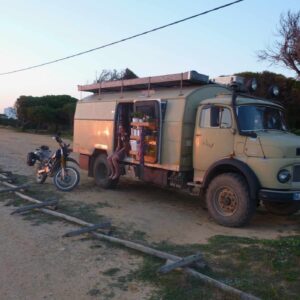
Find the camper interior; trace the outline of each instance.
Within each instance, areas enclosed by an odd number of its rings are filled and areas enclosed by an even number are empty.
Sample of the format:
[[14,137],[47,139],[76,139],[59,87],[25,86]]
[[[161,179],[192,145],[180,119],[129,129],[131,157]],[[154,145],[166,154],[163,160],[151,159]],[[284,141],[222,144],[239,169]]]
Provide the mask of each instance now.
[[114,147],[117,148],[117,143],[118,129],[120,125],[124,126],[128,135],[130,138],[130,145],[131,149],[124,161],[126,162],[147,163],[157,163],[160,157],[159,144],[160,146],[161,132],[161,106],[159,101],[155,100],[149,100],[145,101],[137,101],[129,103],[118,103],[115,121],[115,140]]

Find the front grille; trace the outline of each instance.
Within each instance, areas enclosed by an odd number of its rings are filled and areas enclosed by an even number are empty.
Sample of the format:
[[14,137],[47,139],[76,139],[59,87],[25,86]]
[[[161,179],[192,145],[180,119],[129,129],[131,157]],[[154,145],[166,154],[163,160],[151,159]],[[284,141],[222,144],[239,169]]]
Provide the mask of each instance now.
[[297,148],[296,151],[296,156],[300,156],[300,148]]
[[298,166],[294,166],[293,173],[293,182],[300,182],[300,165],[296,165]]

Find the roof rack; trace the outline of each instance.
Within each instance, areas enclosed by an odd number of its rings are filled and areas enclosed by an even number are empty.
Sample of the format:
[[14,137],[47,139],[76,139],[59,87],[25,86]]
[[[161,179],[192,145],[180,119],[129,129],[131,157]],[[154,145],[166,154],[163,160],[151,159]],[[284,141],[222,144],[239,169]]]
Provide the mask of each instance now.
[[209,76],[201,74],[195,71],[189,71],[183,73],[171,74],[158,76],[130,79],[124,80],[106,81],[92,84],[88,85],[78,85],[78,91],[82,91],[95,93],[99,93],[113,91],[120,91],[145,89],[165,87],[172,87],[177,86],[181,88],[184,86],[207,84],[209,81]]

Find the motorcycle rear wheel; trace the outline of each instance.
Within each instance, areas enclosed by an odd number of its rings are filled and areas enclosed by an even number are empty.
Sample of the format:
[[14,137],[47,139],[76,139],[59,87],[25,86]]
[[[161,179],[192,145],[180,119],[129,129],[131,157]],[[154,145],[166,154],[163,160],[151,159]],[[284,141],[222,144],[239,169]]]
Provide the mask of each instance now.
[[56,187],[61,191],[70,191],[74,189],[78,184],[80,180],[80,175],[77,169],[73,167],[69,167],[69,166],[65,168],[66,174],[64,178],[62,178],[62,169],[60,168],[56,173],[54,176],[53,180]]
[[45,174],[36,174],[36,181],[38,184],[42,184],[46,181],[47,177],[47,175]]

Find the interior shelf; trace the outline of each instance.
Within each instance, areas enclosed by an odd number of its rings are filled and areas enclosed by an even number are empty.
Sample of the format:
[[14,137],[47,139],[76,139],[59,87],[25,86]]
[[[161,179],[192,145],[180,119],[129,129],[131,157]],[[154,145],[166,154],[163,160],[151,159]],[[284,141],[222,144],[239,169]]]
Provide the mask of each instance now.
[[[155,163],[156,161],[156,156],[144,155],[144,161],[147,163]],[[139,152],[137,151],[130,150],[130,155],[135,156],[137,156]],[[141,161],[139,159],[133,158],[137,161]]]
[[129,150],[131,151],[128,152],[132,155],[137,155],[138,153],[138,151]]
[[131,122],[131,126],[142,127],[147,127],[153,130],[154,129],[156,129],[156,126],[154,122]]
[[149,140],[151,141],[146,141],[147,144],[150,145],[156,146],[157,144],[158,143],[154,140]]
[[132,140],[140,140],[140,136],[135,136],[131,135],[130,138]]
[[[157,129],[156,123],[154,122],[132,122],[129,124],[133,127],[139,128],[144,127],[150,130],[151,131],[153,131]],[[148,138],[144,140],[145,145],[151,146],[155,146],[155,150],[157,146],[157,144],[156,137],[150,134],[147,134]],[[155,163],[157,160],[156,153],[153,155],[149,155],[149,152],[147,156],[147,154],[144,155],[144,161],[147,163]],[[130,150],[130,154],[136,161],[140,161],[139,152],[140,151],[136,151]],[[131,140],[141,141],[141,137],[139,136],[132,135],[131,134],[130,139]]]
[[[157,145],[157,144],[156,140],[149,140],[147,141],[146,139],[145,143],[149,145],[153,145],[153,146]],[[131,140],[135,140],[139,141],[141,139],[140,136],[132,136],[131,134],[130,139]]]

